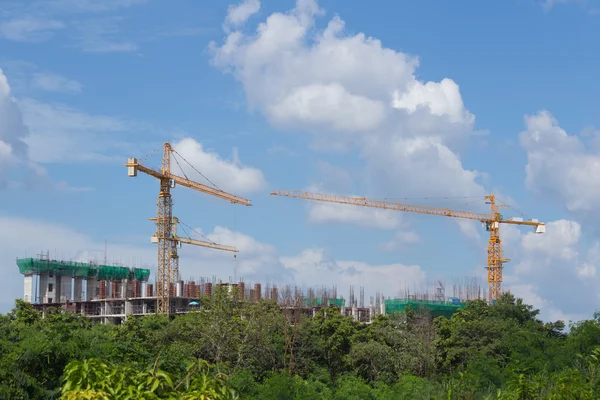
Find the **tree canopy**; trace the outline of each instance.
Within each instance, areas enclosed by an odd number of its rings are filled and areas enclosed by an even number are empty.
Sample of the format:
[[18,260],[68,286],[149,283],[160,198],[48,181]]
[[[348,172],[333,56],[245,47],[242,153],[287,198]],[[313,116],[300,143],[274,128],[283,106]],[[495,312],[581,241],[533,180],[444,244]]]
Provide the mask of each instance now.
[[600,396],[600,315],[570,325],[567,330],[563,321],[544,323],[538,317],[539,311],[506,293],[493,306],[481,301],[473,301],[450,317],[431,318],[424,310],[407,310],[405,314],[378,315],[371,324],[362,324],[342,315],[334,308],[323,308],[312,317],[281,310],[274,301],[240,302],[235,295],[219,289],[209,298],[201,299],[203,306],[197,311],[171,318],[156,316],[130,318],[122,325],[105,325],[94,323],[87,317],[56,309],[43,317],[28,303],[17,300],[13,310],[0,318],[0,398],[15,399],[314,399],[595,399]]

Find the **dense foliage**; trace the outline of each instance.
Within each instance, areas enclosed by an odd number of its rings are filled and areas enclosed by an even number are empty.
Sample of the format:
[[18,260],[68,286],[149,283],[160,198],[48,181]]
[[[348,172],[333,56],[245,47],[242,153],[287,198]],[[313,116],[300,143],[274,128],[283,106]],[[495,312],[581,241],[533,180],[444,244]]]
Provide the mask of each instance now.
[[600,397],[600,317],[572,324],[567,333],[563,322],[544,323],[537,318],[538,311],[507,293],[492,307],[481,301],[474,301],[448,319],[442,317],[434,319],[416,309],[401,315],[379,316],[370,324],[360,324],[332,309],[324,309],[312,317],[291,311],[282,312],[275,302],[246,303],[223,291],[217,291],[211,299],[202,299],[202,310],[170,319],[156,316],[129,319],[121,326],[93,324],[89,318],[57,310],[42,317],[31,305],[18,300],[10,313],[0,316],[0,399],[256,399],[267,400],[306,399],[595,399]]

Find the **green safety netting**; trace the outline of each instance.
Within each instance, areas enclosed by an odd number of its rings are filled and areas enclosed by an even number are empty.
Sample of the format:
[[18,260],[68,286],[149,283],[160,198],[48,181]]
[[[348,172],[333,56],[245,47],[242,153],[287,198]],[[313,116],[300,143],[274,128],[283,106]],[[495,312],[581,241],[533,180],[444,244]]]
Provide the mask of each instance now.
[[[305,306],[323,306],[323,299],[321,298],[315,298],[311,299],[309,298],[305,298],[304,300]],[[342,298],[338,298],[336,299],[328,299],[327,304],[329,306],[335,306],[342,307],[346,301]]]
[[146,281],[149,279],[150,271],[149,269],[145,269],[135,268],[134,271],[134,278],[135,280]]
[[388,299],[384,301],[386,314],[390,314],[402,312],[408,307],[416,311],[424,309],[430,312],[433,317],[442,316],[449,318],[457,311],[465,306],[467,303],[455,303],[443,301],[406,299]]
[[17,259],[17,264],[21,274],[36,273],[45,273],[57,275],[61,275],[83,277],[87,278],[95,276],[95,271],[92,270],[92,266],[89,264],[74,262],[56,261],[42,260],[30,258],[25,258],[23,259]]
[[94,265],[87,263],[59,261],[53,260],[43,260],[31,258],[24,258],[22,259],[17,259],[17,265],[21,274],[25,274],[36,273],[36,274],[45,273],[63,276],[68,276],[86,278],[96,278],[100,280],[107,280],[130,279],[133,271],[133,279],[144,281],[148,280],[150,273],[149,269],[134,268],[132,269],[125,267],[98,265]]
[[96,278],[99,280],[109,280],[128,279],[131,273],[130,269],[125,267],[113,266],[98,266],[97,271]]

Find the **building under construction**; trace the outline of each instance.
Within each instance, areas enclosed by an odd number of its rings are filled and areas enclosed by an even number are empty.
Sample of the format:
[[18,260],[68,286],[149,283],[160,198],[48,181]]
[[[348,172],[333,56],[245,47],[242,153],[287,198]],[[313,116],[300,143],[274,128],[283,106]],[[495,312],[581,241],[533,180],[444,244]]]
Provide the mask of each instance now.
[[[93,320],[103,323],[122,323],[128,318],[156,313],[157,296],[155,286],[148,282],[151,270],[112,265],[53,260],[46,255],[38,258],[27,258],[17,259],[17,265],[24,278],[24,300],[33,304],[35,308],[45,313],[49,308],[61,308],[88,316]],[[340,297],[335,286],[329,287],[324,286],[304,288],[288,285],[280,287],[272,283],[265,284],[244,282],[230,283],[219,282],[214,277],[195,280],[180,280],[169,287],[170,315],[190,312],[202,306],[199,300],[206,296],[211,297],[217,287],[225,287],[230,291],[236,290],[241,301],[257,302],[264,299],[276,301],[284,311],[293,310],[296,314],[309,316],[326,307],[335,307],[344,315],[353,317],[356,321],[368,323],[377,315],[405,311],[408,306],[414,309],[426,308],[433,316],[442,315],[449,316],[464,305],[466,300],[481,298],[483,294],[481,286],[476,280],[455,282],[452,289],[453,296],[447,298],[444,284],[438,280],[434,288],[406,289],[395,298],[387,299],[379,292],[366,299],[364,287],[360,287],[357,295],[354,287],[350,285],[348,298]]]

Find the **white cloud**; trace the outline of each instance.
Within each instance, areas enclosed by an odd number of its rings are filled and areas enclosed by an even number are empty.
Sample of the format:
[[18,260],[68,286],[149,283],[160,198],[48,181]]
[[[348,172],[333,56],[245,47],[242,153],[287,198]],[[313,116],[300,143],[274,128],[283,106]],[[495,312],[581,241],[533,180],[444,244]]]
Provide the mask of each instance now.
[[318,160],[315,164],[315,168],[318,178],[315,179],[315,183],[311,185],[310,184],[306,191],[312,191],[332,193],[348,192],[352,190],[354,178],[354,173],[347,168],[327,162],[328,161]]
[[467,138],[478,133],[474,131],[474,117],[464,106],[458,85],[448,77],[439,82],[423,82],[416,78],[417,58],[385,47],[379,40],[360,33],[352,35],[345,33],[345,25],[340,17],[334,16],[323,30],[315,29],[316,18],[324,14],[315,1],[300,1],[287,13],[274,12],[256,26],[255,34],[246,34],[240,30],[228,31],[222,45],[210,44],[213,65],[232,75],[244,87],[248,108],[260,111],[274,126],[313,134],[312,149],[344,151],[356,149],[364,170],[361,176],[368,182],[370,193],[377,197],[468,196],[483,195],[484,190],[478,181],[482,174],[465,168],[453,147]]
[[510,258],[517,261],[505,265],[503,290],[509,290],[531,304],[541,309],[543,318],[547,320],[560,316],[575,320],[591,317],[596,308],[600,307],[600,298],[597,293],[597,288],[600,282],[595,272],[596,266],[600,260],[598,256],[600,244],[596,244],[586,251],[581,239],[581,227],[577,222],[566,220],[559,220],[546,223],[546,234],[540,235],[530,232],[524,233],[513,227],[506,227],[503,234],[505,247],[510,247]]
[[6,172],[9,168],[21,163],[26,163],[28,158],[27,153],[28,150],[25,141],[29,133],[28,128],[24,125],[20,109],[18,105],[11,96],[11,90],[7,78],[0,68],[0,188],[6,184]]
[[408,286],[419,285],[425,283],[427,275],[419,266],[413,265],[408,266],[401,264],[373,265],[358,261],[338,261],[328,257],[323,249],[319,248],[308,249],[293,257],[281,257],[281,261],[286,267],[294,272],[296,284],[313,286],[317,284],[330,285],[337,285],[338,293],[342,293],[346,297],[346,290],[350,285],[359,286],[364,286],[366,293],[382,292],[385,296],[392,296],[403,290]]
[[[263,282],[267,281],[284,282],[291,282],[295,279],[293,273],[285,268],[280,259],[277,249],[273,245],[261,242],[244,233],[233,231],[225,227],[217,226],[209,233],[204,236],[210,240],[217,243],[236,247],[239,251],[237,255],[237,277],[246,280]],[[231,253],[203,248],[194,248],[187,246],[183,253],[189,260],[201,258],[206,260],[211,266],[211,274],[216,274],[224,279],[230,276],[233,278],[234,261]],[[182,273],[187,270],[182,269]]]
[[346,132],[373,130],[380,126],[384,119],[385,108],[383,103],[348,93],[344,87],[336,82],[327,85],[319,84],[312,84],[294,89],[280,102],[269,106],[269,115],[274,125],[291,126],[302,123],[319,127],[325,126],[331,129]]
[[25,187],[45,191],[57,189],[73,191],[90,190],[90,188],[72,187],[65,181],[54,182],[49,176],[45,168],[38,164],[30,156],[30,149],[28,144],[31,139],[29,128],[24,122],[20,106],[11,95],[11,90],[6,77],[0,68],[0,190],[6,187],[15,188]]
[[311,202],[309,205],[309,221],[313,223],[349,223],[365,227],[384,229],[394,229],[400,226],[400,213],[387,210],[382,210],[356,206],[331,203]]
[[34,73],[32,79],[32,85],[36,88],[46,91],[54,92],[75,93],[80,92],[83,86],[77,81],[52,73]]
[[120,26],[123,18],[119,17],[105,17],[90,19],[75,24],[79,32],[79,47],[82,51],[92,53],[123,53],[138,51],[138,46],[134,41],[127,39],[123,39],[123,35]]
[[474,116],[464,109],[464,105],[460,93],[458,85],[450,79],[445,78],[440,82],[428,82],[424,84],[415,80],[409,87],[407,91],[400,93],[397,90],[394,94],[394,107],[414,113],[418,107],[428,107],[430,112],[435,115],[440,116],[447,115],[452,123],[465,123],[471,125],[474,121]]
[[22,109],[25,122],[30,130],[31,134],[26,140],[30,150],[30,156],[33,161],[41,163],[61,163],[110,161],[117,160],[121,161],[128,155],[122,154],[125,146],[121,133],[127,131],[131,135],[139,128],[136,124],[115,117],[99,115],[92,115],[61,104],[44,103],[30,98],[19,99],[19,105]]
[[461,231],[466,237],[470,239],[475,243],[479,245],[482,241],[481,233],[482,229],[481,222],[477,221],[462,219],[455,219],[455,220]]
[[[240,162],[236,149],[234,148],[233,158],[229,160],[222,159],[219,155],[203,148],[202,144],[191,138],[185,138],[173,144],[173,148],[186,160],[206,177],[223,190],[232,192],[247,193],[259,191],[266,187],[266,181],[261,170],[253,167],[245,166]],[[191,174],[198,174],[185,163],[180,163],[186,173]],[[200,176],[193,179],[202,179]]]
[[416,244],[420,242],[421,240],[420,236],[414,231],[398,231],[391,240],[385,242],[380,245],[379,248],[385,251],[396,251],[400,249],[404,249],[407,245]]
[[237,26],[241,25],[251,16],[259,11],[260,7],[260,0],[244,0],[243,2],[237,5],[230,5],[228,8],[228,12],[226,17],[226,21],[227,25],[233,26]]
[[559,126],[558,121],[547,111],[543,110],[534,115],[529,115],[525,117],[526,130],[520,133],[520,143],[527,152],[528,162],[526,169],[526,185],[530,190],[542,194],[548,194],[563,202],[568,210],[583,215],[590,215],[597,209],[596,204],[600,203],[600,154],[597,149],[587,148],[580,138],[569,134]]
[[[451,198],[485,196],[485,190],[476,182],[479,175],[477,171],[464,169],[458,155],[450,150],[439,138],[431,137],[425,137],[405,138],[399,135],[379,140],[371,140],[362,150],[362,155],[367,161],[367,172],[372,191],[385,194],[385,197],[420,197],[439,196]],[[444,203],[449,207],[458,207],[459,203],[450,199]]]
[[596,266],[592,264],[588,263],[584,263],[584,264],[577,268],[577,272],[581,278],[594,278],[596,275]]
[[24,42],[41,42],[49,39],[54,33],[56,31],[64,28],[65,26],[63,22],[53,19],[31,17],[25,17],[23,18],[17,18],[1,22],[0,23],[0,37],[13,41]]
[[296,152],[290,149],[284,145],[279,144],[275,144],[266,150],[270,154],[281,154],[285,156],[290,156],[294,157],[298,155]]

